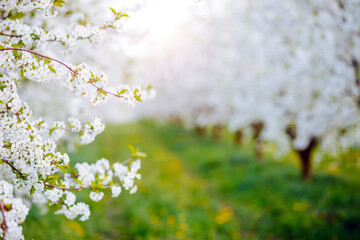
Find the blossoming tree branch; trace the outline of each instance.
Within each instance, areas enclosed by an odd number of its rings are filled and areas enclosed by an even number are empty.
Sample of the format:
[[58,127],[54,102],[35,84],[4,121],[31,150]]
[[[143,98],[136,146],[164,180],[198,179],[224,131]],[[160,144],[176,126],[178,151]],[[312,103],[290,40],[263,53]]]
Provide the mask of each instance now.
[[90,215],[89,205],[77,201],[74,192],[85,190],[90,191],[90,197],[94,202],[102,199],[105,190],[111,190],[112,196],[117,197],[121,192],[123,188],[131,193],[136,193],[135,179],[140,179],[140,158],[146,156],[131,146],[131,156],[127,161],[110,164],[108,160],[103,158],[93,164],[83,163],[77,163],[74,167],[70,167],[70,160],[67,154],[59,152],[56,145],[66,131],[78,137],[81,144],[88,144],[94,141],[96,136],[102,132],[105,127],[100,118],[96,117],[93,121],[83,124],[76,117],[71,117],[66,121],[47,122],[40,118],[33,116],[31,108],[18,94],[18,88],[21,80],[26,79],[42,83],[53,81],[66,86],[75,94],[88,98],[93,105],[105,103],[110,97],[115,97],[128,106],[133,106],[137,100],[141,102],[142,90],[138,87],[126,87],[117,90],[107,86],[108,81],[104,73],[91,68],[83,63],[76,65],[66,63],[50,54],[50,48],[57,44],[69,50],[79,41],[88,41],[95,44],[103,37],[106,31],[116,31],[124,17],[129,16],[110,8],[113,18],[99,26],[79,23],[71,32],[65,32],[61,29],[46,27],[46,24],[34,24],[38,21],[45,23],[50,19],[56,18],[57,10],[66,3],[61,0],[33,0],[29,1],[9,0],[0,0],[0,7],[0,164],[0,236],[4,239],[24,239],[21,224],[27,216],[30,206],[24,204],[24,199],[29,199],[32,203],[42,206],[53,205],[57,208],[56,214],[63,214],[69,219],[87,220]]

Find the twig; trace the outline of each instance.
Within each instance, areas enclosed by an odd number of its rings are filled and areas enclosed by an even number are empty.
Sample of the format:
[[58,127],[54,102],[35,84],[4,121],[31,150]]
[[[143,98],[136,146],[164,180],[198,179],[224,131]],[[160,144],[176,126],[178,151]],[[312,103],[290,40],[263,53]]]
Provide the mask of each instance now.
[[6,221],[4,210],[4,206],[1,200],[0,201],[0,208],[3,218],[3,224],[2,222],[1,226],[3,230],[3,239],[5,240],[6,238],[6,236],[8,228]]
[[[97,188],[95,187],[85,187],[81,186],[77,188],[75,187],[63,187],[57,186],[53,184],[48,184],[43,182],[44,186],[46,187],[55,188],[63,190],[73,190],[77,191],[85,189],[90,189],[92,190]],[[110,185],[108,186],[102,186],[101,189],[109,189],[113,186],[115,185],[110,186]],[[116,184],[120,186],[123,184]]]
[[77,72],[70,67],[64,63],[56,59],[40,54],[30,50],[18,48],[2,48],[4,49],[0,49],[0,51],[19,51],[28,52],[38,56],[46,58],[56,62],[64,66],[65,67],[75,75],[77,75]]
[[[69,66],[62,62],[56,59],[40,54],[30,50],[18,48],[2,48],[4,49],[0,49],[0,51],[22,51],[26,52],[31,53],[38,56],[49,59],[62,65],[72,72],[74,76],[77,76],[78,72],[73,69]],[[104,93],[120,98],[124,98],[121,95],[109,92],[99,87],[92,81],[88,83],[90,83],[93,86],[99,91],[106,92]]]
[[25,178],[21,171],[20,171],[11,163],[9,162],[11,161],[4,159],[0,159],[7,164],[15,171],[22,177],[20,178]]

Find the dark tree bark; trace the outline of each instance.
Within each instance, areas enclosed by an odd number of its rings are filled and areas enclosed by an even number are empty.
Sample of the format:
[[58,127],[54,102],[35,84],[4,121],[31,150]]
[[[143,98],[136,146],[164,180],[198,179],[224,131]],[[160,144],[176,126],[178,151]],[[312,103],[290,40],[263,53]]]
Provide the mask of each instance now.
[[261,138],[261,133],[264,127],[264,123],[260,121],[259,122],[255,122],[251,124],[251,127],[253,131],[253,136],[255,152],[255,155],[258,160],[261,160],[263,156],[263,142]]
[[173,116],[169,118],[171,119],[170,120],[173,125],[182,127],[184,126],[184,122],[183,121],[180,117]]
[[303,179],[305,180],[309,180],[311,177],[312,172],[311,171],[312,155],[313,151],[317,144],[317,140],[316,137],[313,137],[310,141],[308,145],[305,149],[301,150],[295,150],[299,157],[301,161],[301,174]]
[[293,149],[299,157],[301,165],[301,175],[303,180],[309,180],[311,177],[312,173],[311,168],[312,170],[312,155],[315,148],[318,143],[318,138],[316,137],[312,137],[309,142],[307,147],[301,150],[295,149],[293,145],[293,141],[295,140],[296,136],[296,129],[295,125],[289,125],[286,130],[286,132],[290,138],[292,145]]
[[200,137],[205,136],[206,132],[206,128],[205,127],[197,126],[196,125],[195,130],[196,135],[200,136],[202,136]]
[[237,130],[234,135],[234,145],[237,146],[241,146],[242,144],[243,138],[243,134],[242,130]]
[[259,137],[257,140],[256,138],[254,145],[255,143],[255,155],[258,160],[261,160],[263,157],[263,142]]
[[[360,65],[358,61],[354,56],[351,61],[354,72],[355,78],[355,84],[357,88],[360,88]],[[360,108],[360,96],[358,96],[356,100],[356,105],[357,103],[358,108]]]
[[213,128],[213,139],[217,141],[220,140],[223,132],[223,126],[221,125],[215,125]]

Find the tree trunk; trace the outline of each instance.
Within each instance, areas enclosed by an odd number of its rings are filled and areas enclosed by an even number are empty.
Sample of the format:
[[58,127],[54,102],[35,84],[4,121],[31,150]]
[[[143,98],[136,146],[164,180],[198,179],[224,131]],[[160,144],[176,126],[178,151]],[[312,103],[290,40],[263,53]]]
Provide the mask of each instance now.
[[205,127],[197,126],[196,125],[195,130],[196,135],[201,136],[205,136],[206,130],[206,128]]
[[254,143],[255,145],[255,155],[257,159],[257,160],[261,160],[263,157],[263,146],[261,138],[257,138],[259,139],[256,139]]
[[251,125],[253,132],[253,138],[255,151],[255,155],[258,160],[261,160],[263,156],[263,149],[262,145],[261,133],[264,127],[264,123],[260,121],[259,122],[255,122],[251,124]]
[[179,117],[170,117],[170,120],[173,125],[183,127],[184,125],[183,120]]
[[234,145],[237,146],[241,146],[242,144],[243,138],[243,134],[242,130],[238,130],[235,132],[234,139]]
[[303,180],[309,180],[311,177],[311,169],[312,155],[313,151],[316,146],[317,142],[317,140],[314,136],[310,141],[310,142],[306,148],[302,150],[296,150],[296,152],[298,155],[301,161],[301,172]]
[[302,173],[301,171],[302,177],[305,181],[306,180],[310,179],[311,175],[311,161],[310,156],[305,156],[301,155],[301,164],[302,164],[301,168],[303,169],[301,169]]
[[223,126],[221,125],[215,125],[213,128],[213,139],[217,141],[221,139],[222,134],[223,130]]

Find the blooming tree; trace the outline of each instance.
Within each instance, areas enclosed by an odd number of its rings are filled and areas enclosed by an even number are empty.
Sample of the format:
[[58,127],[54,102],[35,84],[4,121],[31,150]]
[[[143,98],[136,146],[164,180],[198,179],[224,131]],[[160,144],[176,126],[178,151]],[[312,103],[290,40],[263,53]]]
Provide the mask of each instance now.
[[337,154],[351,147],[359,147],[359,113],[360,5],[360,0],[308,1],[244,1],[226,0],[220,1],[200,1],[200,6],[193,8],[192,18],[184,23],[178,34],[169,38],[167,44],[160,41],[157,54],[149,58],[148,65],[156,67],[158,74],[155,78],[154,85],[158,91],[158,96],[154,103],[156,107],[146,106],[149,116],[166,118],[179,118],[191,125],[209,126],[220,125],[227,126],[232,131],[250,130],[258,150],[261,151],[261,141],[269,141],[277,145],[279,152],[294,150],[299,157],[303,178],[309,178],[311,173],[311,157],[316,147],[327,153]]
[[116,31],[127,14],[111,9],[112,17],[99,25],[93,25],[88,22],[79,21],[72,25],[73,29],[69,30],[53,23],[58,17],[61,21],[70,21],[76,11],[64,13],[61,9],[65,1],[60,0],[39,0],[35,1],[1,0],[0,5],[0,159],[1,164],[0,169],[0,233],[3,239],[23,239],[21,223],[25,220],[30,206],[25,204],[25,198],[40,206],[53,205],[58,209],[55,214],[63,214],[69,219],[79,218],[82,222],[89,218],[90,212],[88,205],[77,201],[74,192],[87,189],[93,202],[101,200],[106,189],[111,190],[113,197],[117,197],[123,189],[136,193],[135,179],[140,179],[140,158],[145,155],[131,146],[131,156],[127,161],[112,164],[106,159],[101,159],[93,164],[78,163],[72,168],[68,155],[58,151],[56,143],[63,138],[64,133],[68,132],[78,138],[81,144],[88,144],[94,141],[95,137],[104,131],[105,126],[97,116],[93,121],[83,124],[74,116],[65,121],[48,122],[33,114],[31,106],[21,98],[20,92],[23,82],[28,80],[42,84],[51,83],[66,87],[74,94],[86,98],[94,105],[104,104],[109,98],[116,98],[128,106],[133,106],[136,101],[141,101],[142,90],[138,87],[123,86],[119,88],[107,87],[108,80],[104,73],[90,67],[84,63],[73,65],[53,56],[59,55],[57,49],[71,50],[78,42],[98,43],[107,31]]

